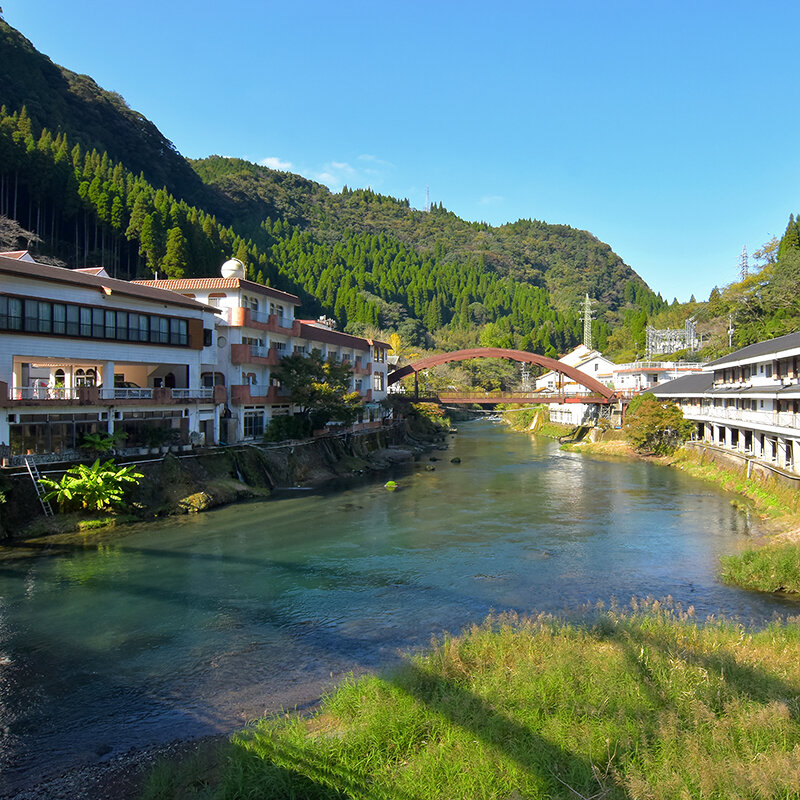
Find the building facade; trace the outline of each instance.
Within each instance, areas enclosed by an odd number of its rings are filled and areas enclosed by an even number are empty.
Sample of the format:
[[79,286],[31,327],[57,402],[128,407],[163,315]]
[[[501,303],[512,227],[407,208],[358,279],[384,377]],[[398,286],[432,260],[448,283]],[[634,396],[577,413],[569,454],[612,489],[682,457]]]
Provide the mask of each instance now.
[[800,474],[800,332],[747,346],[706,365],[702,373],[683,377],[661,385],[651,390],[657,397],[674,401],[680,406],[686,418],[696,423],[696,439],[771,464],[789,472]]
[[5,456],[29,453],[73,453],[87,433],[125,432],[131,442],[145,441],[154,427],[171,429],[174,441],[188,442],[189,432],[206,430],[213,438],[217,406],[225,404],[225,395],[201,384],[202,364],[217,356],[212,344],[215,309],[173,293],[110,278],[102,269],[98,274],[39,264],[27,258],[6,258],[0,255],[0,448]]

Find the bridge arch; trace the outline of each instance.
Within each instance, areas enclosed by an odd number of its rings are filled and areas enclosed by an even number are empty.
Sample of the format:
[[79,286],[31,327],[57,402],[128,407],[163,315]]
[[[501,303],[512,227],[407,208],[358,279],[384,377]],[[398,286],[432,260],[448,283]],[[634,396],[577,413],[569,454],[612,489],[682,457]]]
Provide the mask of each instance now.
[[615,396],[614,390],[575,368],[553,359],[530,352],[498,348],[473,348],[428,356],[388,374],[387,382],[390,386],[403,378],[425,369],[447,363],[479,358],[501,358],[521,362],[532,363],[563,374],[595,393],[609,400]]

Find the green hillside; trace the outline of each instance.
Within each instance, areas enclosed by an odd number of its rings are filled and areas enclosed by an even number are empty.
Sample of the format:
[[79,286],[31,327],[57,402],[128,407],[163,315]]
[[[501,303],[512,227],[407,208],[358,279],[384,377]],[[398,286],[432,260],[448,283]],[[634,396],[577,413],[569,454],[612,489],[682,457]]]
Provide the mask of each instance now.
[[[586,292],[596,300],[594,334],[599,347],[641,340],[648,316],[664,308],[664,303],[609,247],[585,231],[526,219],[498,227],[463,220],[439,205],[426,212],[412,209],[407,201],[347,187],[340,194],[297,175],[275,171],[240,160],[214,156],[189,163],[150,122],[127,106],[122,98],[97,86],[92,80],[54,65],[14,29],[0,22],[0,211],[39,239],[31,242],[41,257],[57,258],[70,267],[102,264],[117,277],[214,275],[225,259],[235,255],[247,264],[249,277],[301,295],[306,315],[332,314],[347,331],[397,332],[414,347],[482,345],[516,347],[555,356],[578,344],[583,333],[577,305]],[[24,246],[23,238],[5,244]]]

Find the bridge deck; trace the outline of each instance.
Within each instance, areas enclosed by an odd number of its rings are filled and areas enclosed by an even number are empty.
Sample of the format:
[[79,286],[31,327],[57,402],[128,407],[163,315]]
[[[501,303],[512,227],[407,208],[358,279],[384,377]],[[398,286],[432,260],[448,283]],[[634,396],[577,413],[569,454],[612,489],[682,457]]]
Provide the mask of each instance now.
[[442,404],[499,404],[503,403],[514,404],[561,403],[575,403],[608,404],[615,400],[598,395],[581,394],[577,395],[550,395],[534,394],[523,392],[469,392],[467,393],[439,393],[435,396]]

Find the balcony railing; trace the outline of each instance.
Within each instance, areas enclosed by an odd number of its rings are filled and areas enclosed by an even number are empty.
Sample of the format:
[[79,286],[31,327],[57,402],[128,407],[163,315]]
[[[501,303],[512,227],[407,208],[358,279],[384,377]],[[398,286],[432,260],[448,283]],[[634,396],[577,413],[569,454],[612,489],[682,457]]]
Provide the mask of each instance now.
[[41,387],[37,386],[35,387],[9,387],[8,395],[10,400],[72,400],[78,398],[79,387],[53,387],[47,386]]
[[171,391],[172,397],[178,399],[213,399],[214,390],[213,387],[200,387],[198,388],[173,388]]
[[269,321],[270,314],[263,312],[250,310],[250,316],[253,321],[265,324]]
[[270,348],[262,346],[254,345],[250,345],[250,355],[257,357],[264,358],[268,358]]
[[766,426],[792,428],[800,428],[800,414],[789,412],[778,412],[772,411],[714,407],[706,407],[686,406],[683,413],[690,418],[702,417],[703,418],[735,421],[757,425]]

